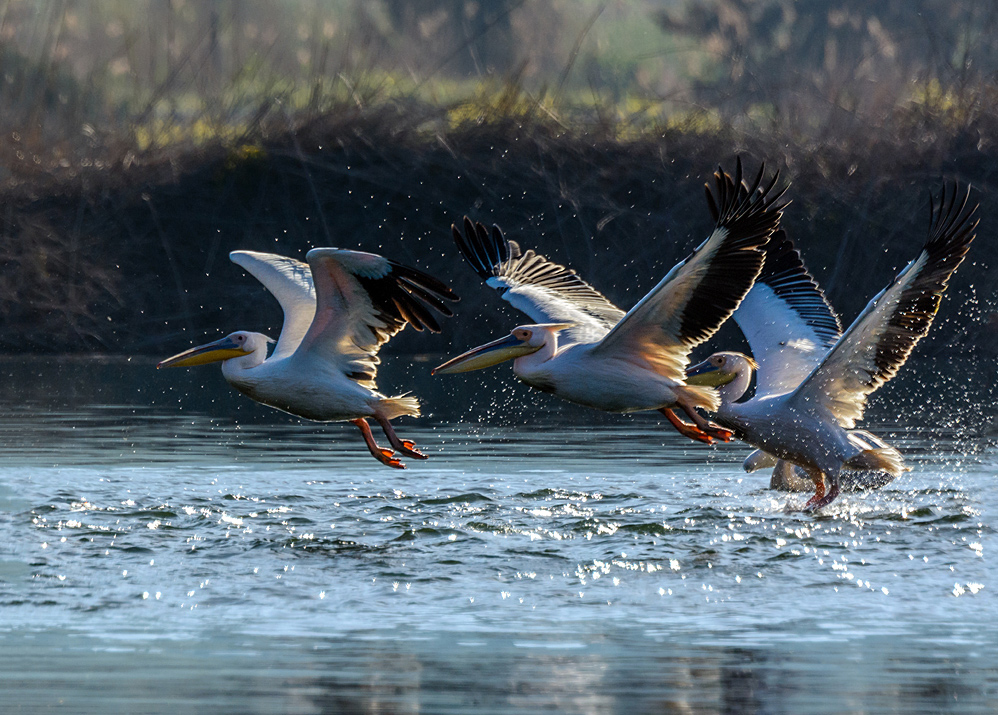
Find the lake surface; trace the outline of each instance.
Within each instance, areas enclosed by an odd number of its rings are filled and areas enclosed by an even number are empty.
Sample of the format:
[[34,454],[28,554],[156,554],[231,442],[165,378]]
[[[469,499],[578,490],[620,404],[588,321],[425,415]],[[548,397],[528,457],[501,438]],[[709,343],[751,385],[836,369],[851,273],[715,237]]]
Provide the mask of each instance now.
[[432,457],[403,471],[388,470],[370,458],[353,426],[302,423],[230,393],[216,368],[156,372],[149,361],[44,360],[0,360],[0,700],[3,712],[488,713],[559,711],[587,713],[994,712],[998,707],[998,582],[995,568],[998,453],[992,428],[951,419],[944,427],[892,420],[889,400],[868,425],[903,450],[913,470],[878,492],[845,495],[816,517],[793,512],[807,497],[769,492],[768,477],[742,473],[743,446],[704,447],[684,440],[655,416],[605,417],[530,395],[499,369],[477,382],[443,383],[400,367],[386,383],[413,387],[435,414],[397,424]]

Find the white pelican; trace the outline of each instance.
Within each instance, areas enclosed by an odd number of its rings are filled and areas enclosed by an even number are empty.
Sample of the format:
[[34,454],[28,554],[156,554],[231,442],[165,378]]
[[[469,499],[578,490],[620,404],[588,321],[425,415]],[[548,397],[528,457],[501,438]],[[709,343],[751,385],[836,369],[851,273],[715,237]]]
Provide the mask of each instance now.
[[[195,347],[162,361],[157,367],[188,366],[222,361],[222,374],[228,383],[257,402],[314,421],[350,421],[359,428],[372,455],[388,467],[405,468],[395,452],[418,459],[426,459],[412,441],[399,439],[389,421],[403,415],[420,416],[418,399],[410,396],[386,397],[377,391],[375,381],[379,347],[408,324],[419,330],[441,331],[428,306],[446,316],[453,315],[444,300],[457,301],[457,296],[439,280],[376,254],[333,248],[314,248],[307,255],[308,264],[280,255],[247,251],[232,251],[229,258],[259,280],[278,300],[284,312],[284,324],[272,356],[267,357],[267,344],[275,341],[260,333],[238,331],[212,343]],[[393,449],[381,448],[376,443],[366,419],[371,417],[382,427]]]
[[[821,361],[838,340],[842,333],[840,320],[817,283],[807,270],[799,254],[784,231],[780,228],[767,244],[764,267],[752,288],[732,316],[743,333],[758,364],[765,364],[768,368],[755,373],[764,393],[788,392],[798,386]],[[809,491],[814,485],[801,468],[757,449],[745,459],[743,466],[748,473],[772,466],[770,488],[791,491]],[[882,486],[894,479],[893,475],[882,473],[865,473],[849,471],[839,477],[842,488],[870,489]],[[856,439],[867,441],[871,446],[886,447],[876,436],[862,430],[853,430],[849,433]]]
[[[816,492],[803,508],[809,512],[827,505],[838,495],[840,475],[843,470],[874,470],[898,476],[904,468],[900,452],[871,435],[853,429],[862,416],[868,396],[897,373],[919,340],[928,332],[949,279],[963,259],[976,233],[976,206],[968,208],[969,188],[960,200],[957,188],[948,199],[944,187],[938,208],[931,200],[928,238],[919,256],[905,267],[891,285],[878,294],[832,347],[809,370],[806,344],[821,332],[801,319],[801,311],[786,307],[785,297],[772,296],[759,308],[772,312],[771,322],[754,321],[760,330],[775,330],[789,346],[799,335],[800,347],[789,350],[779,345],[780,339],[756,340],[747,332],[751,347],[761,346],[754,360],[736,352],[718,352],[687,371],[688,383],[718,386],[722,403],[714,416],[720,424],[732,429],[738,438],[774,456],[802,467],[814,484]],[[736,402],[747,391],[753,372],[758,370],[757,394],[749,401]]]
[[[683,435],[712,444],[714,438],[731,439],[731,433],[707,422],[695,408],[714,409],[719,401],[714,389],[684,385],[684,371],[691,349],[709,338],[740,303],[762,267],[763,247],[778,225],[783,206],[779,201],[783,192],[773,190],[779,174],[762,188],[763,168],[750,188],[742,182],[740,160],[734,178],[719,169],[714,175],[718,197],[716,201],[707,186],[708,203],[717,221],[713,233],[686,259],[678,264],[626,315],[572,271],[529,250],[523,253],[494,226],[490,235],[486,228],[465,218],[465,236],[452,226],[457,245],[482,279],[508,302],[538,323],[515,328],[509,336],[474,349],[436,368],[434,373],[454,373],[483,368],[512,358],[516,377],[533,388],[552,393],[571,402],[610,412],[660,410]],[[687,424],[671,411],[678,405],[695,423]]]

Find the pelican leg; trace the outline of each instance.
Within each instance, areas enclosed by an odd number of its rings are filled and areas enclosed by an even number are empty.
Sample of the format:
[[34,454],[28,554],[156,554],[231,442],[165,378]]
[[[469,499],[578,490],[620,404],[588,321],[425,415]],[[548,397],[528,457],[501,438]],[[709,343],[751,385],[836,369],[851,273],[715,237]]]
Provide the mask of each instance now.
[[825,493],[825,484],[823,476],[819,474],[817,479],[814,481],[815,489],[815,493],[805,504],[802,510],[805,511],[813,511],[817,503],[824,499]]
[[694,424],[687,423],[677,416],[673,410],[669,408],[661,408],[659,411],[664,415],[679,433],[695,441],[703,442],[709,445],[714,443],[714,438],[700,429]]
[[393,448],[404,455],[417,459],[424,460],[429,458],[417,449],[415,442],[405,439],[400,439],[393,428],[389,420],[376,415],[374,418],[382,428],[385,434]]
[[350,421],[359,428],[367,446],[372,455],[379,461],[387,466],[399,469],[405,469],[405,465],[398,458],[394,457],[395,452],[390,449],[380,448],[376,443],[369,425],[366,420],[361,418]]
[[770,489],[789,492],[805,492],[809,491],[813,485],[810,477],[805,474],[805,476],[801,476],[798,470],[802,469],[787,461],[779,459],[773,471],[770,482]]
[[840,491],[839,485],[837,477],[831,476],[827,478],[830,483],[830,488],[826,490],[826,476],[821,472],[808,470],[809,474],[815,483],[815,493],[804,506],[802,511],[811,513],[829,504],[839,495]]
[[693,421],[696,426],[704,433],[714,438],[719,439],[725,442],[729,442],[733,436],[733,432],[723,428],[705,419],[697,412],[695,407],[689,404],[684,404],[683,400],[677,400],[677,404]]

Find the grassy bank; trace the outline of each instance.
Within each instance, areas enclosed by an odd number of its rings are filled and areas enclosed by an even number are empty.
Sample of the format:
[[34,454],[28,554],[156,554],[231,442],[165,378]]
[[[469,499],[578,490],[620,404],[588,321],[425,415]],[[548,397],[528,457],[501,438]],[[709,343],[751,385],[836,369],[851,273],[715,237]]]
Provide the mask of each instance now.
[[239,328],[278,333],[281,310],[259,285],[226,260],[231,249],[255,249],[301,257],[313,246],[332,245],[381,252],[447,279],[463,298],[457,319],[448,323],[443,340],[405,333],[390,346],[397,351],[436,351],[474,343],[521,320],[482,288],[452,245],[448,226],[465,215],[501,225],[514,239],[573,267],[617,303],[629,307],[710,230],[701,187],[717,163],[731,167],[736,153],[753,169],[763,160],[792,184],[785,224],[835,305],[849,319],[916,253],[926,233],[928,195],[949,178],[973,184],[981,209],[981,231],[968,262],[957,275],[930,346],[975,345],[993,355],[994,218],[998,201],[992,177],[998,165],[994,122],[983,117],[955,132],[946,118],[924,115],[886,131],[822,141],[743,131],[689,117],[666,126],[636,126],[596,115],[565,120],[519,94],[498,92],[489,99],[442,107],[392,101],[362,108],[348,102],[327,111],[264,119],[240,135],[202,143],[184,142],[143,151],[133,145],[103,146],[101,156],[53,167],[31,166],[29,157],[2,188],[0,267],[0,350],[7,352],[89,352],[164,355],[200,339]]

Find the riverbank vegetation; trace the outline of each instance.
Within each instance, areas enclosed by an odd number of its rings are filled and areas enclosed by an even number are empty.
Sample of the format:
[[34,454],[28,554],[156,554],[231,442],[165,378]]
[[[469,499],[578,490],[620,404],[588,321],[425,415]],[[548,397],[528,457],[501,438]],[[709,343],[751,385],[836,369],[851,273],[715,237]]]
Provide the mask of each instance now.
[[238,328],[279,332],[280,310],[255,281],[226,260],[237,247],[302,257],[312,246],[331,245],[382,252],[447,279],[464,299],[443,340],[405,333],[390,346],[400,352],[440,351],[471,344],[520,320],[483,289],[452,246],[449,225],[465,216],[499,224],[516,240],[574,268],[614,301],[630,306],[711,228],[701,186],[718,163],[730,168],[738,154],[752,170],[764,161],[791,183],[785,224],[835,305],[849,320],[918,250],[927,230],[929,194],[949,179],[974,184],[982,221],[977,242],[955,281],[927,351],[977,349],[991,360],[998,350],[993,261],[998,203],[993,177],[998,165],[998,3],[964,1],[908,3],[840,0],[599,3],[442,0],[417,4],[401,2],[148,2],[10,2],[0,20],[0,351],[9,352],[97,352],[165,355],[192,341]]

